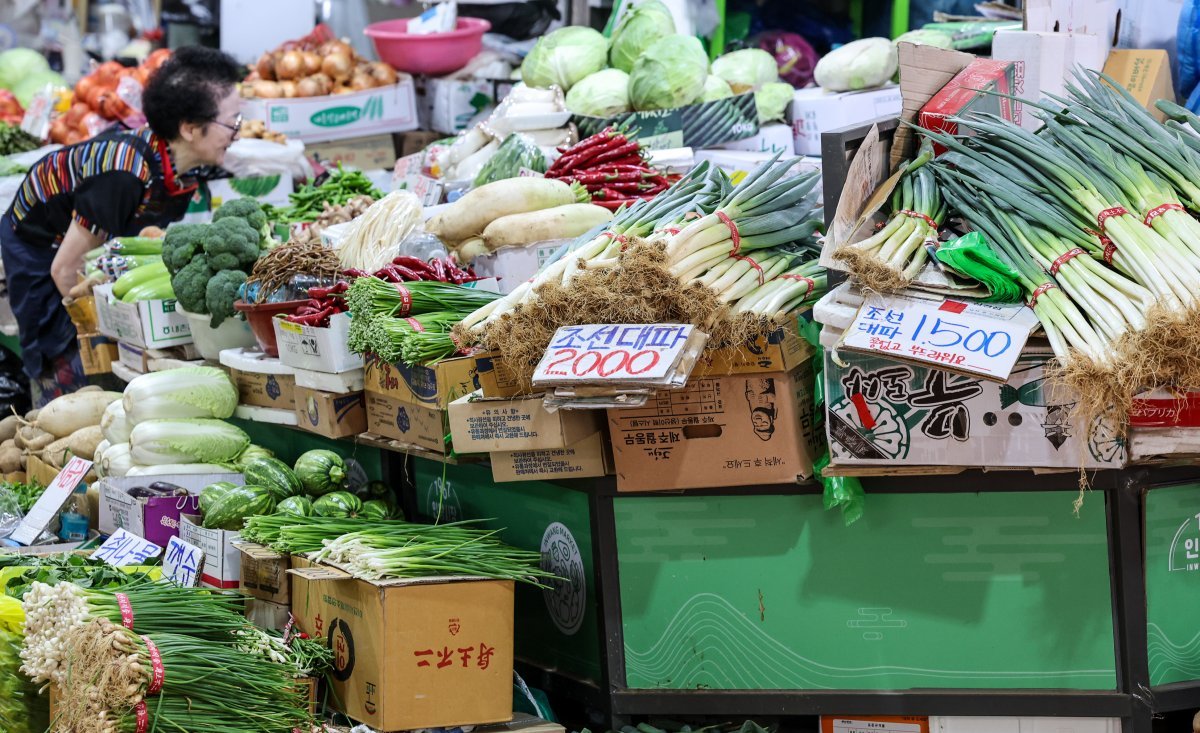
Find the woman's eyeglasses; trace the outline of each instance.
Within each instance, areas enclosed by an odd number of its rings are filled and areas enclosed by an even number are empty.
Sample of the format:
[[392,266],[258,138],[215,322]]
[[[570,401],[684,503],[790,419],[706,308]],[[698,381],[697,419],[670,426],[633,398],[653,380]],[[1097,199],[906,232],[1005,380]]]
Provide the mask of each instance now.
[[243,124],[243,116],[239,113],[235,118],[234,123],[232,124],[225,123],[218,120],[212,120],[213,123],[230,130],[235,138],[237,137]]

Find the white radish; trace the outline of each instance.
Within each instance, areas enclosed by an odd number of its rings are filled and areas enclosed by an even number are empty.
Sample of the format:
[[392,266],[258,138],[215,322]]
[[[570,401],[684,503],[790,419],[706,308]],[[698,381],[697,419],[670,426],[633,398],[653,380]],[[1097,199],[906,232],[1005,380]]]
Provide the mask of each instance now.
[[591,204],[578,204],[574,203],[541,210],[504,216],[488,224],[483,231],[483,239],[490,251],[505,246],[513,246],[558,239],[571,239],[581,236],[599,225],[611,221],[614,214],[605,208]]
[[65,438],[81,428],[99,424],[104,413],[109,404],[122,398],[122,394],[116,392],[90,391],[67,394],[54,399],[38,412],[36,426],[58,438]]
[[576,194],[570,185],[560,180],[534,177],[519,177],[489,183],[472,190],[426,223],[426,230],[434,234],[447,243],[456,243],[481,234],[488,224],[504,216],[551,208],[576,202]]

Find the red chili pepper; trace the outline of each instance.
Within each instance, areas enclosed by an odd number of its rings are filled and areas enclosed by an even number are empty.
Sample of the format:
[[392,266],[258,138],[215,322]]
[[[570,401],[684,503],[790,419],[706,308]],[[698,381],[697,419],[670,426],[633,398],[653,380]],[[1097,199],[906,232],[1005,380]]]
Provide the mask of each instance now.
[[347,292],[350,286],[348,282],[344,280],[340,280],[332,287],[331,293],[337,295],[343,294]]
[[432,274],[433,270],[427,262],[411,256],[399,256],[393,259],[393,264],[405,267],[419,272],[424,271]]
[[640,147],[637,142],[631,142],[602,152],[592,159],[593,164],[597,164],[610,161],[616,161],[627,157],[632,153],[636,153]]
[[446,266],[442,260],[438,259],[434,259],[431,264],[434,272],[435,279],[441,282],[447,282],[448,280]]
[[320,298],[328,298],[331,292],[331,287],[312,287],[308,289],[308,294],[310,297],[315,299]]
[[343,274],[348,276],[352,278],[369,277],[370,273],[367,272],[358,268],[349,268],[344,270],[343,269]]
[[[562,163],[557,170],[567,172],[592,165],[617,151],[625,151],[614,157],[620,157],[638,149],[638,143],[629,143],[624,135],[617,134],[595,145],[570,154],[565,162],[560,159]],[[632,145],[631,149],[625,150]]]
[[626,199],[616,200],[593,199],[591,203],[613,211],[615,211],[623,205],[630,203],[630,201]]
[[577,176],[577,180],[584,184],[592,182],[640,182],[654,175],[647,172],[606,172],[598,171],[596,172],[582,173]]
[[422,273],[415,271],[410,268],[397,265],[390,265],[387,269],[395,274],[398,279],[397,282],[403,282],[418,281],[427,279]]

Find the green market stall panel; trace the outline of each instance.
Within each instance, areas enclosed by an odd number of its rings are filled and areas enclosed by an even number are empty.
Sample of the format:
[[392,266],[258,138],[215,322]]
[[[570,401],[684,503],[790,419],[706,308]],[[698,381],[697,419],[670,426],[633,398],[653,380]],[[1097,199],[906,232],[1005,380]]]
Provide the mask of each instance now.
[[616,498],[615,511],[626,677],[628,688],[705,689],[903,690],[913,688],[1062,688],[1115,691],[1117,684],[1105,507],[1102,496],[1091,496],[1078,519],[1072,516],[1069,496],[1061,491],[1024,493],[871,495],[865,518],[848,528],[813,495]]
[[525,585],[519,586],[516,598],[516,653],[521,660],[598,688],[602,683],[601,637],[599,627],[600,608],[594,572],[591,499],[588,493],[549,483],[535,482],[493,484],[490,467],[470,464],[446,465],[419,458],[413,460],[413,480],[417,513],[426,519],[446,522],[464,519],[489,519],[488,525],[505,528],[500,537],[513,546],[542,552],[544,566],[567,580],[544,590]]
[[1200,546],[1200,482],[1152,489],[1145,496],[1145,566],[1147,609],[1147,643],[1149,682],[1155,688],[1200,680]]

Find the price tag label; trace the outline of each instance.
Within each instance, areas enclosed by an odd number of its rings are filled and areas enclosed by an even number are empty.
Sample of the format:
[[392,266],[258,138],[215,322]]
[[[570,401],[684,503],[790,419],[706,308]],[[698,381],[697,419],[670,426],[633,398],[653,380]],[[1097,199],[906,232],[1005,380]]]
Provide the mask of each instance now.
[[173,583],[183,587],[191,587],[195,586],[203,560],[203,550],[176,537],[171,537],[168,544],[163,562],[163,577]]
[[405,183],[413,176],[421,175],[423,173],[424,153],[417,153],[397,159],[393,171],[393,184]]
[[10,535],[10,539],[24,545],[32,545],[59,512],[67,500],[92,467],[92,462],[78,457],[73,457],[46,489],[39,499],[27,514],[19,527]]
[[158,556],[162,552],[162,548],[123,529],[117,529],[101,547],[92,556],[115,567],[143,564],[147,559]]
[[688,324],[594,324],[561,327],[555,333],[533,376],[533,385],[566,382],[651,381],[665,379],[673,369],[695,327]]
[[407,189],[419,198],[424,206],[434,206],[441,202],[443,190],[443,183],[428,176],[419,174],[414,176],[409,176],[407,180]]
[[1034,312],[1025,306],[969,303],[948,299],[941,302],[896,296],[869,299],[861,308],[844,336],[841,348],[876,354],[894,359],[917,362],[1000,382],[1007,380],[1024,345],[1037,322]]

